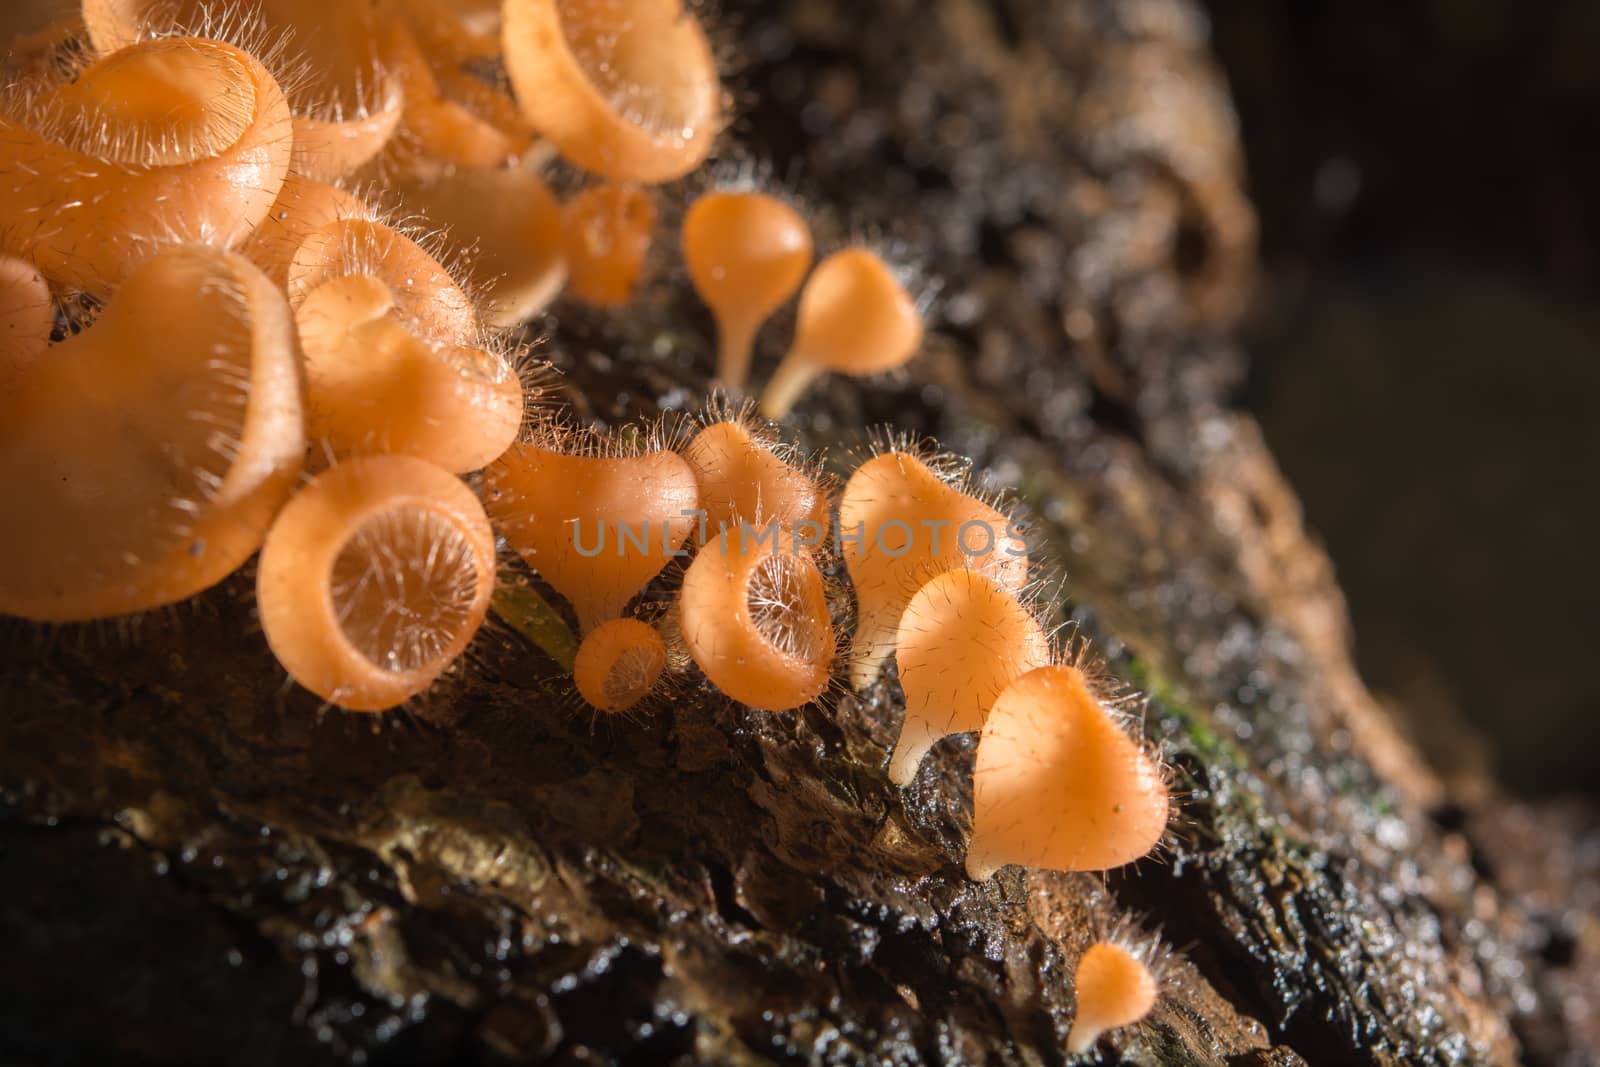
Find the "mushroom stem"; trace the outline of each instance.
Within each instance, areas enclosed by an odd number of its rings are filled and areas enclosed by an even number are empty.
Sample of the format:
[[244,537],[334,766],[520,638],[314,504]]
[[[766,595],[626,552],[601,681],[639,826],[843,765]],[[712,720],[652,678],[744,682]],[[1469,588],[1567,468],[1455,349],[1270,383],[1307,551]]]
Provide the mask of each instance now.
[[718,324],[719,345],[718,362],[718,374],[715,385],[720,385],[731,393],[743,393],[747,385],[753,350],[754,338],[763,320],[759,318],[726,316]]
[[761,414],[770,419],[779,420],[785,417],[799,399],[825,369],[791,352],[780,365],[763,393],[760,403]]

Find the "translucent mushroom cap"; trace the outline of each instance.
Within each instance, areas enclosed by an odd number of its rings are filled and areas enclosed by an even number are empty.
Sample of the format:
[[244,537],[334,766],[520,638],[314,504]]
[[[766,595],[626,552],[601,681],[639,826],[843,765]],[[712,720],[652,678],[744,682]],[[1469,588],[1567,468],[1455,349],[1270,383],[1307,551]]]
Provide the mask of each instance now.
[[859,606],[851,675],[852,684],[859,689],[872,681],[884,659],[894,651],[896,637],[906,605],[927,580],[949,569],[973,569],[987,575],[1007,591],[1017,595],[1027,583],[1028,550],[1007,516],[945,481],[922,460],[907,452],[894,450],[867,460],[852,474],[841,494],[839,515],[841,548]]
[[978,571],[959,569],[936,576],[921,587],[907,605],[898,627],[896,660],[907,711],[888,771],[891,782],[904,787],[914,779],[920,760],[938,739],[949,734],[981,730],[994,701],[1012,680],[1050,661],[1049,641],[1039,623],[1011,592]]
[[966,866],[973,879],[983,879],[1006,864],[1070,871],[1100,871],[1119,867],[1147,855],[1158,843],[1168,822],[1169,796],[1158,765],[1095,696],[1081,670],[1069,665],[1040,667],[1012,681],[993,704],[979,740],[974,773],[974,819]]
[[1076,1012],[1067,1043],[1069,1053],[1076,1055],[1088,1053],[1102,1034],[1110,1030],[1138,1022],[1150,1012],[1159,996],[1159,986],[1149,967],[1130,951],[1112,942],[1100,941],[1091,945],[1080,960],[1075,974]]
[[654,627],[637,619],[619,618],[600,624],[587,635],[579,646],[574,665],[574,681],[579,694],[596,710],[607,713],[623,712],[641,702],[658,684],[667,663],[667,651],[661,636]]
[[709,531],[715,532],[721,526],[737,531],[740,522],[755,524],[776,523],[789,529],[802,522],[825,523],[828,501],[817,481],[807,472],[788,463],[738,419],[728,419],[703,427],[684,448],[683,455],[695,472]]
[[592,173],[617,180],[656,183],[682,177],[706,159],[722,123],[721,89],[712,50],[698,21],[676,0],[506,0],[503,10],[502,35],[505,63],[516,98],[530,121],[569,160]]
[[525,561],[573,605],[585,634],[606,621],[619,617],[626,603],[674,557],[695,528],[698,491],[693,471],[679,455],[665,449],[633,455],[573,455],[532,443],[517,443],[484,472],[486,505],[499,530]]

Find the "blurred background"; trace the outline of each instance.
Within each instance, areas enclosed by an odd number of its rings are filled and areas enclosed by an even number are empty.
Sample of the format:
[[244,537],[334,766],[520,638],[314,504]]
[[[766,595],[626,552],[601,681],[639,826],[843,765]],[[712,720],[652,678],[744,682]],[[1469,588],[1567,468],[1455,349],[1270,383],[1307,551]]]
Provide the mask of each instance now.
[[[1262,222],[1263,283],[1245,337],[1253,372],[1242,402],[1257,415],[1314,528],[1334,558],[1354,618],[1360,666],[1373,690],[1402,704],[1430,756],[1449,773],[1494,767],[1519,792],[1599,791],[1600,693],[1594,674],[1600,605],[1600,476],[1600,313],[1600,5],[1588,0],[1396,0],[1378,5],[1312,0],[1211,0],[1214,43],[1240,112],[1250,189]],[[1446,725],[1453,708],[1475,726],[1476,739]]]

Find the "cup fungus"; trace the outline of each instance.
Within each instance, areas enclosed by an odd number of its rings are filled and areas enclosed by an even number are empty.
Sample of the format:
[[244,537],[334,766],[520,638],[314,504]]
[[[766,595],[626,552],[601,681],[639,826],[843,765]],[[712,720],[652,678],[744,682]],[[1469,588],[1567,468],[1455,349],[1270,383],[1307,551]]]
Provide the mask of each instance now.
[[713,312],[719,335],[718,378],[728,389],[743,390],[747,380],[755,335],[766,320],[796,292],[812,262],[813,242],[809,226],[798,212],[776,197],[752,192],[713,192],[696,199],[684,218],[681,240],[684,260],[697,293]]
[[309,436],[326,443],[334,453],[391,452],[420,456],[456,473],[476,469],[497,457],[517,435],[525,409],[520,378],[501,356],[480,346],[473,304],[439,263],[410,239],[381,223],[349,218],[315,231],[296,253],[287,277],[306,365]]
[[706,543],[685,573],[680,599],[681,635],[693,660],[721,692],[753,708],[771,711],[791,710],[817,698],[828,686],[835,652],[835,639],[822,576],[811,556],[796,551],[784,536],[758,543],[757,538],[737,532]]
[[884,659],[893,652],[904,609],[923,583],[944,571],[969,568],[987,575],[1013,596],[1026,586],[1028,566],[1027,546],[1007,516],[948,482],[914,454],[892,450],[862,463],[847,481],[840,499],[839,520],[842,553],[856,594],[858,613],[850,678],[857,690],[871,683]]
[[0,105],[0,246],[33,262],[51,280],[102,296],[150,253],[153,241],[174,244],[197,240],[225,247],[240,243],[265,218],[287,173],[293,141],[289,111],[279,87],[262,64],[238,47],[203,38],[162,38],[139,43],[89,63],[73,80],[16,92]]
[[182,600],[220,581],[252,554],[298,475],[304,451],[297,352],[289,312],[281,294],[260,271],[241,256],[203,247],[180,247],[153,256],[129,275],[91,326],[39,353],[41,319],[33,318],[18,361],[15,341],[0,362],[17,367],[9,388],[0,392],[0,484],[6,487],[7,503],[0,516],[0,611],[42,621],[76,621],[141,611]]
[[899,678],[904,693],[905,717],[888,773],[893,784],[909,786],[924,755],[938,739],[948,734],[981,730],[993,702],[1012,680],[1050,662],[1050,648],[1045,633],[1029,611],[1012,594],[989,577],[971,570],[961,569],[940,574],[923,585],[907,604],[898,628],[896,655]]
[[828,498],[817,476],[793,462],[768,432],[759,429],[740,411],[721,411],[716,418],[697,432],[683,450],[683,455],[695,472],[708,530],[738,529],[741,522],[760,526],[773,521],[786,530],[799,533],[799,524],[810,523],[815,527],[804,531],[811,544],[821,543],[828,515]]
[[656,222],[656,210],[652,193],[635,185],[606,183],[586,188],[563,206],[561,224],[565,239],[569,292],[581,300],[599,306],[619,306],[628,302],[644,268]]
[[[393,57],[404,92],[404,115],[387,157],[409,173],[434,176],[455,167],[490,168],[505,165],[526,150],[532,139],[531,130],[509,128],[506,121],[494,121],[480,112],[495,102],[496,94],[487,86],[460,72],[453,79],[448,73],[452,64],[426,51],[406,23],[391,26],[388,53]],[[516,113],[515,105],[506,99],[510,112]],[[506,112],[497,112],[495,118],[502,118]]]
[[[402,89],[381,49],[383,37],[367,0],[254,0],[252,7],[252,37],[281,41],[292,57],[288,64],[296,71],[288,101],[294,117],[294,168],[305,176],[327,181],[351,173],[375,156],[394,131],[401,115]],[[127,48],[153,33],[185,32],[205,36],[213,7],[204,0],[83,0],[82,14],[91,44],[102,57]]]
[[559,441],[515,444],[484,473],[486,505],[500,532],[534,570],[572,604],[584,634],[620,615],[627,602],[674,557],[694,529],[698,492],[693,470],[677,453],[648,444],[635,451],[583,432],[571,450],[561,450]]
[[860,378],[896,369],[911,359],[923,342],[923,324],[915,303],[888,265],[877,254],[855,246],[833,253],[819,264],[801,292],[794,342],[762,395],[761,410],[768,418],[781,419],[817,378],[830,371]]
[[1089,1053],[1098,1039],[1107,1031],[1138,1022],[1151,1011],[1159,995],[1159,984],[1148,965],[1132,952],[1113,942],[1099,941],[1090,946],[1079,961],[1075,974],[1076,1012],[1067,1040],[1067,1051],[1074,1056]]
[[332,703],[352,711],[385,711],[422,692],[458,658],[486,617],[495,577],[495,538],[478,498],[458,478],[425,461],[409,456],[365,456],[334,465],[303,488],[286,505],[267,536],[259,562],[257,593],[263,630],[275,655],[296,682]]
[[637,619],[619,618],[602,623],[588,634],[579,647],[574,666],[574,681],[580,695],[596,710],[607,713],[623,712],[633,707],[654,690],[666,666],[667,654],[663,640],[654,627]]
[[687,174],[706,158],[721,124],[721,91],[713,55],[699,22],[675,0],[505,0],[502,22],[503,55],[516,100],[536,128],[569,160],[592,173],[612,179],[650,183],[669,181]]
[[497,328],[515,327],[537,315],[560,291],[567,273],[559,202],[539,175],[524,166],[494,169],[458,169],[431,179],[403,183],[399,188],[406,208],[420,212],[432,223],[445,227],[451,244],[459,248],[474,247],[473,274],[481,283],[480,303],[485,324]]
[[310,179],[291,171],[286,177],[267,216],[239,249],[281,287],[287,287],[289,269],[296,251],[318,230],[344,220],[371,220],[375,213],[364,201],[347,191],[331,184]]
[[1167,822],[1170,801],[1159,767],[1095,696],[1081,670],[1068,664],[1037,668],[1012,682],[995,701],[979,739],[974,775],[974,821],[966,863],[969,876],[980,881],[1006,863],[1074,872],[1116,868],[1144,856],[1158,844]]

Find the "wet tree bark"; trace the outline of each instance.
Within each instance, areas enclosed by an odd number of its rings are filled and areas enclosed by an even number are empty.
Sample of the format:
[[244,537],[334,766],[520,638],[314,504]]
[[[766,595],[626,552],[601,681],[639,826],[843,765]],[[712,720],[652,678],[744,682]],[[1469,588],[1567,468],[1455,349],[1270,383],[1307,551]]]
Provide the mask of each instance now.
[[[1354,674],[1340,592],[1253,422],[1228,401],[1243,366],[1229,334],[1248,296],[1255,253],[1232,115],[1197,8],[1180,0],[798,0],[728,4],[721,21],[742,109],[732,137],[812,203],[827,240],[867,236],[923,267],[933,309],[927,352],[895,383],[829,383],[801,407],[802,440],[845,463],[870,426],[935,437],[1025,502],[1065,576],[1057,607],[1149,701],[1146,721],[1181,785],[1182,811],[1160,856],[1107,878],[1010,870],[976,885],[960,869],[970,812],[971,740],[942,742],[908,791],[889,787],[883,772],[901,713],[895,681],[788,715],[752,713],[692,684],[637,721],[593,726],[552,660],[508,629],[485,636],[462,671],[417,707],[383,720],[329,713],[286,685],[253,621],[247,574],[193,606],[121,629],[7,632],[0,712],[0,1050],[19,1063],[98,1059],[274,1062],[925,1063],[1061,1064],[1073,1008],[1071,966],[1091,938],[1131,915],[1176,946],[1165,995],[1150,1021],[1101,1045],[1105,1059],[1174,1064],[1553,1062],[1596,1024],[1569,1007],[1596,974],[1593,921],[1557,919],[1596,862],[1558,815],[1504,804],[1489,783],[1465,793],[1438,780]],[[697,402],[711,369],[710,323],[665,255],[661,280],[634,309],[607,317],[559,307],[547,346],[580,413],[613,423]],[[758,365],[769,372],[784,329],[770,329]]]

